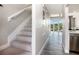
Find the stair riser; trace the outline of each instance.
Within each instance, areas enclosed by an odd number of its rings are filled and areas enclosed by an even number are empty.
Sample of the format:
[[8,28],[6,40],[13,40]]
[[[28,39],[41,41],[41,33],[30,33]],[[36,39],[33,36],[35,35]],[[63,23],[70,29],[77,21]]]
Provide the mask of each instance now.
[[27,38],[23,37],[19,37],[14,40],[26,41],[24,42],[29,41],[30,43],[31,39],[30,37]]
[[33,37],[30,35],[20,35],[22,34],[18,35],[19,38],[19,36],[26,37]]
[[27,32],[24,31],[20,32],[17,36],[21,35],[24,36],[22,35],[26,36],[24,35],[32,37],[32,32]]
[[32,31],[23,30],[19,33],[31,34],[32,34]]
[[32,32],[32,30],[25,29],[20,32]]
[[15,40],[12,42],[16,42],[25,43],[31,44],[31,40],[24,41],[17,39],[19,40]]
[[31,45],[30,44],[26,44],[25,46],[25,44],[21,44],[16,42],[17,43],[13,43],[12,46],[14,46],[14,47],[22,49],[27,51],[31,51],[32,49],[31,50]]
[[18,34],[32,34],[32,32],[30,31],[23,30]]
[[30,26],[24,26],[24,28],[32,28],[32,25],[28,25]]
[[22,29],[32,30],[32,27],[25,27]]

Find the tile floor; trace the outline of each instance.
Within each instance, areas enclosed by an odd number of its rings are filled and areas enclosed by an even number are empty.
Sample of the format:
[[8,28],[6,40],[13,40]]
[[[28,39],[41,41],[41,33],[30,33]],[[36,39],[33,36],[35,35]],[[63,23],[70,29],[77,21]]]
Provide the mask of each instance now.
[[[58,35],[58,32],[53,32],[55,33],[51,32],[51,35],[43,51],[41,55],[77,55],[75,53],[71,53],[71,51],[69,54],[65,54],[62,47],[62,33],[61,31]],[[59,34],[59,38],[58,36]]]

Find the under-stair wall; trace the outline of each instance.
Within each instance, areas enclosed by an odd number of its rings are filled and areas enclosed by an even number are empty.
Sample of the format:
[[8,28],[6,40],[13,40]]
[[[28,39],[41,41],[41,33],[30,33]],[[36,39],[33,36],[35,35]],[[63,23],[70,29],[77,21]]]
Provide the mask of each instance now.
[[35,7],[36,10],[35,13],[36,11],[35,15],[36,19],[35,17],[35,35],[36,43],[36,47],[35,51],[36,49],[35,53],[37,54],[41,54],[42,51],[48,39],[49,33],[49,28],[46,23],[42,22],[45,21],[46,21],[47,17],[46,19],[43,19],[43,4],[38,5],[38,3]]

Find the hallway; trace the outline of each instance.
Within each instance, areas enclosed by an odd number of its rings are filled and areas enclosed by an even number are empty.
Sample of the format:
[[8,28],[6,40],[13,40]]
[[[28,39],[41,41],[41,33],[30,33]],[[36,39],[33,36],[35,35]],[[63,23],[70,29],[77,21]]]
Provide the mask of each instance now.
[[[62,32],[59,33],[59,34],[56,32],[51,32],[50,38],[49,39],[46,45],[42,54],[43,55],[61,55],[65,53],[63,53],[62,42]],[[59,37],[57,36],[60,35]]]
[[59,33],[59,39],[58,37],[58,33],[56,32],[53,33],[52,31],[49,39],[41,55],[77,55],[75,53],[71,53],[71,51],[69,54],[65,54],[63,49],[62,46],[62,32]]

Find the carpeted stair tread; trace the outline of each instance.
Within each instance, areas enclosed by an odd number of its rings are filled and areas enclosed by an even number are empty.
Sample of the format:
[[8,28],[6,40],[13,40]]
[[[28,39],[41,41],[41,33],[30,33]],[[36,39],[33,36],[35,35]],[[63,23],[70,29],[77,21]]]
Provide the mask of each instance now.
[[31,35],[32,37],[32,32],[28,31],[26,31],[22,30],[18,35],[20,34]]
[[17,40],[23,42],[31,42],[32,41],[31,37],[25,37],[27,38],[23,37],[18,37],[14,40]]
[[16,42],[12,42],[11,45],[14,47],[22,49],[27,51],[31,51],[31,44],[27,43],[23,43],[15,41]]

